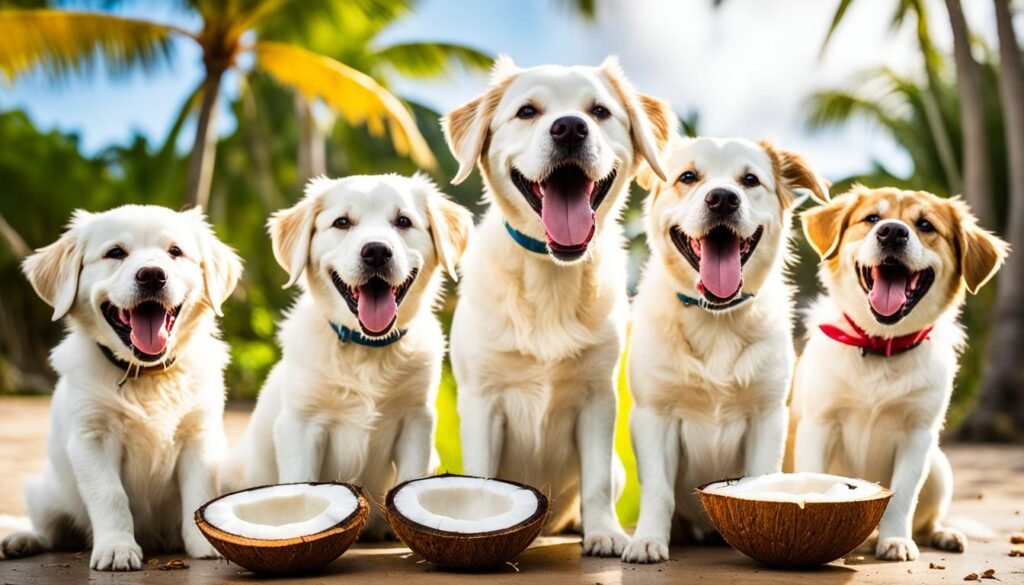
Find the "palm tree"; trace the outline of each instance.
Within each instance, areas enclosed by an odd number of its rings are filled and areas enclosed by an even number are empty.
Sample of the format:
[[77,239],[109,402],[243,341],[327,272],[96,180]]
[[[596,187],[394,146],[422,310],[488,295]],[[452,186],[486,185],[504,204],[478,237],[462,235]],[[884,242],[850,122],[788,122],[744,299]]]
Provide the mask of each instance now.
[[[493,62],[492,56],[470,47],[450,43],[426,41],[405,42],[382,45],[379,41],[381,34],[394,22],[412,13],[416,0],[393,0],[370,11],[349,3],[336,3],[319,18],[309,19],[297,26],[290,22],[270,21],[260,31],[262,38],[299,43],[313,51],[333,58],[380,81],[384,87],[397,76],[409,79],[436,79],[450,74],[458,67],[468,70],[487,71]],[[326,136],[333,122],[328,116],[315,120],[313,100],[296,94],[295,104],[300,134],[298,158],[299,179],[303,180],[326,172]],[[336,31],[344,25],[345,35],[340,37]]]
[[1000,92],[1005,121],[1006,147],[1010,161],[1009,217],[1006,233],[1013,250],[1000,276],[979,404],[961,429],[961,437],[984,440],[1024,440],[1024,313],[1024,206],[1024,64],[1014,30],[1009,0],[995,0],[995,10],[1000,48],[1001,74]]
[[[187,38],[202,48],[205,77],[197,91],[199,111],[195,138],[188,169],[185,203],[205,206],[208,201],[217,140],[215,117],[223,76],[245,56],[252,56],[255,66],[307,97],[318,98],[351,123],[364,124],[377,136],[390,129],[391,142],[399,153],[410,155],[420,166],[433,167],[435,160],[407,107],[371,77],[339,61],[292,44],[255,38],[255,30],[272,15],[293,19],[323,6],[320,2],[289,0],[192,0],[188,2],[204,21],[198,33],[167,24],[100,13],[41,10],[0,10],[0,68],[9,81],[25,73],[38,70],[55,79],[76,72],[88,72],[100,58],[108,70],[119,74],[136,68],[151,72],[170,56],[172,38]],[[362,0],[360,6],[378,4],[371,0]]]

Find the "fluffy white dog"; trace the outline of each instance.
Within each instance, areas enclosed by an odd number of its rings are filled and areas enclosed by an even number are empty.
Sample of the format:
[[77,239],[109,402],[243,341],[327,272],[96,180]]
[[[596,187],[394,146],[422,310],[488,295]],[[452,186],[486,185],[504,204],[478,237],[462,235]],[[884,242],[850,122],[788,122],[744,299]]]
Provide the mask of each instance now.
[[[288,482],[337,481],[360,483],[373,498],[381,498],[396,483],[428,474],[433,450],[434,406],[445,342],[440,324],[431,312],[442,285],[440,266],[452,274],[473,227],[470,212],[448,200],[425,176],[404,177],[390,175],[311,180],[300,203],[271,217],[269,225],[275,257],[290,276],[287,286],[301,281],[305,290],[281,324],[279,338],[283,355],[266,382],[245,435],[229,461],[224,481],[232,488]],[[389,526],[377,509],[363,532],[365,538],[381,539]]]
[[546,532],[582,527],[584,554],[619,555],[628,540],[614,514],[613,435],[616,407],[614,372],[623,340],[628,307],[625,290],[626,261],[620,216],[631,180],[644,158],[660,174],[658,153],[676,119],[665,104],[635,91],[613,58],[598,67],[544,66],[520,70],[507,58],[497,60],[490,87],[477,98],[449,113],[443,121],[447,140],[460,165],[455,182],[465,179],[479,162],[491,206],[478,229],[479,235],[462,264],[463,278],[452,330],[452,362],[459,387],[458,406],[466,473],[521,481],[544,489],[554,502]]
[[642,489],[641,514],[633,540],[622,559],[641,563],[666,561],[673,519],[680,518],[699,541],[715,531],[695,495],[696,486],[725,477],[757,475],[781,470],[787,426],[786,399],[793,362],[791,327],[791,288],[783,274],[795,188],[809,190],[817,200],[827,200],[827,189],[799,155],[745,140],[703,138],[675,141],[663,157],[670,180],[654,181],[646,203],[646,229],[652,256],[645,269],[634,304],[634,319],[628,372],[634,404],[631,416],[631,431]]
[[47,464],[42,475],[26,482],[26,501],[34,530],[11,535],[1,544],[6,558],[22,557],[52,549],[80,549],[92,543],[91,567],[100,570],[134,570],[142,567],[143,550],[168,551],[182,548],[192,557],[213,557],[217,555],[193,522],[193,511],[216,494],[214,471],[225,444],[222,422],[224,398],[223,370],[230,358],[226,344],[220,340],[215,317],[240,276],[241,264],[235,254],[215,237],[199,209],[179,213],[161,207],[132,205],[97,214],[77,211],[62,238],[26,259],[23,269],[39,296],[54,308],[53,320],[67,316],[68,336],[52,351],[51,362],[60,377],[53,396]]
[[956,321],[966,292],[975,293],[999,268],[1007,252],[1006,244],[978,226],[971,211],[960,199],[943,199],[927,193],[886,188],[873,190],[858,186],[826,206],[808,211],[803,216],[805,235],[822,258],[818,275],[827,291],[808,315],[808,343],[799,361],[794,382],[792,413],[796,426],[795,461],[796,471],[819,471],[867,479],[887,486],[895,492],[879,525],[876,558],[888,560],[915,560],[920,553],[913,537],[942,550],[963,551],[967,543],[963,533],[942,524],[952,497],[952,471],[937,442],[951,395],[963,333]]

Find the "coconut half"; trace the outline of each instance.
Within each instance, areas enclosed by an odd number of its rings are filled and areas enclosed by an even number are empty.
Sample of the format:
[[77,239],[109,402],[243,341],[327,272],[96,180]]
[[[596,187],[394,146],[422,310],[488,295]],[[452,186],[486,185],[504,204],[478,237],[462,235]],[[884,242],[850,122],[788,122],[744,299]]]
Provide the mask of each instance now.
[[406,545],[429,562],[445,568],[476,569],[498,566],[510,560],[528,547],[538,535],[545,522],[549,505],[547,498],[533,487],[509,481],[448,474],[409,481],[396,486],[386,496],[385,509],[392,528]]
[[202,533],[224,557],[256,573],[273,574],[291,574],[312,572],[337,559],[355,540],[368,515],[368,504],[360,489],[354,486],[338,483],[294,483],[253,488],[224,495],[205,504],[196,511],[195,520]]
[[892,494],[887,488],[862,480],[818,473],[777,473],[762,476],[718,481],[702,486],[698,489],[702,503],[713,524],[731,546],[754,559],[773,567],[807,567],[829,563],[848,554],[866,540],[877,526]]

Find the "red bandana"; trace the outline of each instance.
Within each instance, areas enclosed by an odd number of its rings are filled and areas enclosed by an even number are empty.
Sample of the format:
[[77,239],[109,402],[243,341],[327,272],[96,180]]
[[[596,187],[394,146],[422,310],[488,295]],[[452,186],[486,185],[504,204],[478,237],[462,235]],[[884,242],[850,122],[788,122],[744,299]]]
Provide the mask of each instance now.
[[829,324],[822,324],[818,326],[824,334],[832,339],[844,344],[861,348],[863,354],[869,353],[888,357],[908,351],[912,349],[928,338],[933,328],[932,326],[911,334],[890,338],[869,335],[852,321],[844,312],[843,316],[845,320],[854,331],[853,335],[836,326]]

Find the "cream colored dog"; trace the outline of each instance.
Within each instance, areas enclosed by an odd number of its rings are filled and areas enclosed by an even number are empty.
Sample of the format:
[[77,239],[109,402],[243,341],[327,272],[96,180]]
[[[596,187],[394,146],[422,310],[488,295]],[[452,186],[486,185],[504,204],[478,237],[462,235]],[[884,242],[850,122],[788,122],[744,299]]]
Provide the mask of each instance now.
[[962,533],[941,524],[952,497],[952,472],[938,443],[957,368],[957,355],[965,338],[956,320],[966,292],[974,293],[994,275],[1007,253],[1007,245],[979,227],[967,206],[958,199],[942,199],[928,193],[887,188],[874,190],[859,186],[825,206],[803,214],[805,235],[822,258],[818,274],[827,292],[808,314],[808,344],[798,363],[791,409],[796,426],[795,463],[797,471],[820,471],[861,478],[887,485],[895,493],[880,523],[876,557],[888,560],[915,560],[919,553],[913,535],[941,550],[963,551],[967,541]]
[[479,235],[462,264],[463,278],[452,330],[452,361],[459,388],[458,404],[465,469],[470,474],[523,481],[547,491],[554,504],[546,530],[552,532],[579,526],[582,506],[583,554],[619,555],[628,540],[614,515],[613,435],[616,407],[614,372],[622,344],[628,307],[625,293],[626,257],[619,219],[631,179],[644,158],[660,174],[657,154],[676,118],[662,102],[635,92],[613,58],[598,67],[543,66],[523,70],[501,57],[487,92],[444,117],[446,136],[460,166],[455,182],[463,180],[479,162],[492,206],[479,227]]
[[747,140],[699,138],[674,141],[664,158],[669,181],[654,181],[646,203],[647,238],[652,252],[635,298],[629,369],[630,386],[635,402],[631,417],[631,431],[642,489],[641,512],[634,538],[622,557],[629,562],[649,563],[667,560],[673,517],[684,521],[698,541],[714,531],[696,496],[695,487],[726,477],[748,476],[780,471],[787,428],[786,399],[793,362],[791,331],[792,289],[783,275],[795,189],[805,189],[824,202],[828,190],[799,155]]
[[[232,488],[288,482],[339,481],[359,483],[379,502],[393,484],[428,474],[433,451],[434,405],[445,344],[441,328],[431,310],[442,288],[441,266],[452,274],[473,227],[470,212],[448,200],[427,178],[390,175],[311,180],[302,202],[271,217],[269,226],[275,257],[290,275],[288,286],[301,281],[305,290],[282,323],[279,335],[283,356],[266,381],[246,433],[231,457],[226,476]],[[377,509],[364,531],[364,538],[381,539],[387,532],[387,523]]]
[[77,212],[61,239],[26,259],[23,269],[39,296],[54,308],[53,320],[67,316],[68,334],[52,353],[51,362],[59,377],[52,403],[48,458],[43,474],[26,482],[26,500],[34,531],[13,534],[2,542],[4,557],[22,557],[52,549],[79,550],[92,542],[91,568],[101,570],[136,570],[142,567],[143,550],[161,552],[183,549],[192,557],[214,557],[217,553],[198,531],[193,519],[194,510],[215,495],[214,471],[225,445],[222,421],[224,398],[223,370],[230,358],[226,344],[220,340],[215,317],[240,276],[241,264],[235,254],[215,237],[199,209],[179,213],[160,207],[129,205],[102,213]]

